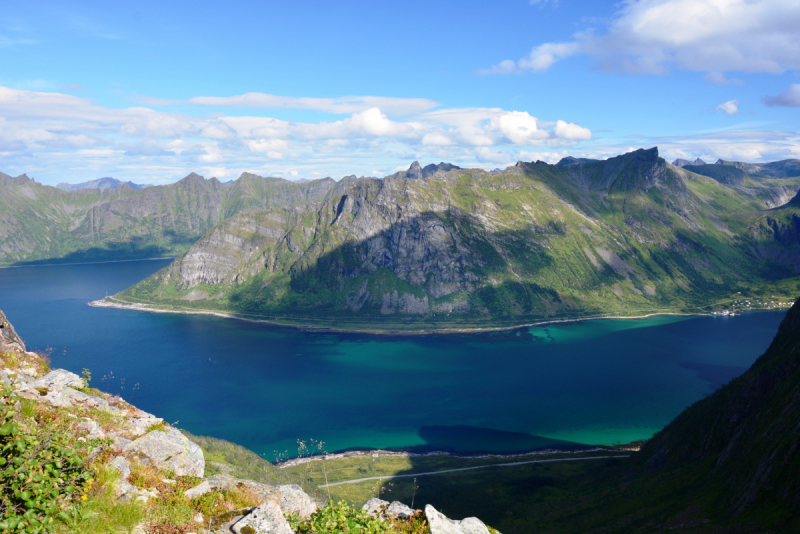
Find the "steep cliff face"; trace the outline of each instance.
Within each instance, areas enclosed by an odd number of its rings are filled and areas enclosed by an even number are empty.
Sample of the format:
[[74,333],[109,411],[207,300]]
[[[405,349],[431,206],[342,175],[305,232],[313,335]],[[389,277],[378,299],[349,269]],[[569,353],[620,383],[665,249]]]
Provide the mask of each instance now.
[[166,269],[115,298],[129,302],[172,305],[179,309],[207,309],[231,311],[249,316],[348,321],[408,320],[430,322],[463,321],[472,324],[643,310],[678,308],[711,299],[741,286],[744,277],[758,280],[775,259],[772,255],[753,259],[753,248],[760,238],[777,244],[770,236],[751,237],[748,247],[742,241],[759,205],[758,199],[668,164],[653,149],[633,152],[604,162],[579,162],[571,165],[519,164],[500,173],[471,169],[438,170],[428,178],[350,178],[335,185],[321,204],[240,213],[218,225]]
[[697,510],[728,523],[740,521],[745,526],[744,518],[758,522],[744,531],[795,532],[800,520],[797,511],[800,504],[800,443],[797,438],[800,419],[800,299],[787,314],[769,348],[746,373],[707,398],[689,408],[646,444],[642,451],[645,474],[638,491],[654,491],[675,481],[690,479],[692,483],[675,489],[674,509],[695,502]]

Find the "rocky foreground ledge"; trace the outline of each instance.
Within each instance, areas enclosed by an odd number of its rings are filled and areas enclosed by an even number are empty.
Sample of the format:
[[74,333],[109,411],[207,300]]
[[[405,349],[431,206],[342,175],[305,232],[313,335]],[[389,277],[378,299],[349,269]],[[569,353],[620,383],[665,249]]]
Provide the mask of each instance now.
[[[224,474],[205,477],[205,460],[201,447],[160,418],[139,409],[120,398],[88,387],[87,379],[62,369],[50,369],[45,355],[29,352],[4,315],[0,310],[0,407],[5,406],[6,417],[12,417],[0,434],[0,473],[14,475],[12,466],[24,466],[31,458],[14,455],[11,433],[2,433],[13,424],[26,429],[25,415],[34,420],[39,432],[47,432],[45,421],[53,421],[54,429],[66,434],[66,442],[76,450],[91,444],[91,452],[80,468],[91,469],[95,475],[84,477],[83,488],[66,487],[57,498],[59,512],[50,517],[22,491],[0,497],[4,503],[0,508],[0,525],[3,531],[40,532],[72,532],[87,498],[104,500],[108,506],[139,513],[140,522],[106,530],[139,534],[228,534],[288,534],[311,531],[304,528],[305,522],[312,522],[327,509],[296,485],[269,485]],[[408,532],[409,528],[392,530],[395,524],[414,521],[433,534],[490,534],[490,529],[476,517],[453,521],[428,504],[424,510],[415,510],[401,503],[372,499],[362,506],[361,517],[380,521],[386,532]],[[162,512],[175,504],[196,512],[189,522],[161,513],[146,517],[144,507]],[[42,439],[34,455],[46,449],[52,438]]]

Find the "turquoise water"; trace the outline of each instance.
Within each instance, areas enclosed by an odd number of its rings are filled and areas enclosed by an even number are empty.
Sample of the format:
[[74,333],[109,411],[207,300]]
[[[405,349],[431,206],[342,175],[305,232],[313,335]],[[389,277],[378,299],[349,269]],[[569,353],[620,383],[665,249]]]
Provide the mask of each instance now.
[[109,391],[194,433],[231,440],[271,458],[275,451],[296,453],[298,439],[324,441],[326,451],[389,447],[447,449],[462,452],[510,452],[555,445],[620,443],[649,437],[686,408],[745,370],[769,345],[785,312],[757,312],[735,317],[660,317],[638,320],[601,320],[536,327],[498,333],[459,335],[398,336],[314,333],[211,317],[159,314],[89,307],[87,302],[124,289],[167,264],[164,260],[103,264],[0,269],[0,304],[30,349],[52,349],[53,365],[78,372],[89,367],[93,386]]

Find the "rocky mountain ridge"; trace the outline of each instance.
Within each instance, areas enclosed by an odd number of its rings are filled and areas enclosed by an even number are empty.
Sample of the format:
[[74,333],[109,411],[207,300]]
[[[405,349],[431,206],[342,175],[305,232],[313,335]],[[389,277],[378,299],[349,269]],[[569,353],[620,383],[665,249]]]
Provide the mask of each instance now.
[[83,189],[67,191],[40,184],[23,175],[16,178],[0,173],[0,266],[36,262],[54,262],[97,261],[169,256],[182,252],[220,221],[242,211],[304,205],[320,201],[336,182],[330,179],[299,184],[277,178],[266,178],[244,172],[234,183],[226,185],[213,178],[208,180],[194,173],[173,184],[136,190],[123,183],[114,189]]
[[[686,309],[726,294],[743,284],[743,276],[762,281],[767,271],[783,268],[785,280],[798,275],[798,246],[777,239],[762,210],[772,197],[773,186],[734,188],[664,162],[654,147],[602,161],[577,161],[564,166],[522,162],[498,174],[472,169],[439,170],[424,180],[414,178],[352,179],[338,183],[319,205],[246,212],[224,220],[166,269],[108,301],[151,306],[180,311],[199,309],[229,312],[250,318],[320,321],[335,316],[337,322],[392,321],[477,325],[587,316],[618,311]],[[769,213],[793,216],[794,205]]]
[[134,189],[142,189],[150,186],[146,184],[137,184],[130,181],[125,182],[109,177],[105,177],[98,179],[75,184],[67,183],[60,183],[55,186],[57,188],[66,191],[71,191],[83,189],[115,189],[123,184]]

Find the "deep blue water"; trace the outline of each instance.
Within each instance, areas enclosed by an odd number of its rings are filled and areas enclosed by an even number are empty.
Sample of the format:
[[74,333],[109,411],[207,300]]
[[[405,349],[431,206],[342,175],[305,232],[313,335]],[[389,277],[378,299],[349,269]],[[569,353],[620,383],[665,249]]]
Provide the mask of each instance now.
[[168,264],[163,260],[102,264],[0,269],[0,305],[32,351],[51,348],[53,365],[79,373],[85,368],[91,369],[93,386],[113,393],[196,434],[231,440],[272,458],[274,451],[296,453],[296,440],[322,439],[328,452],[347,448],[424,447],[462,451],[520,451],[559,443],[612,444],[650,437],[688,406],[743,372],[768,347],[785,312],[755,312],[731,318],[691,317],[658,317],[640,320],[602,320],[537,327],[492,334],[407,336],[315,333],[212,317],[148,313],[89,307],[87,302],[122,290]]

